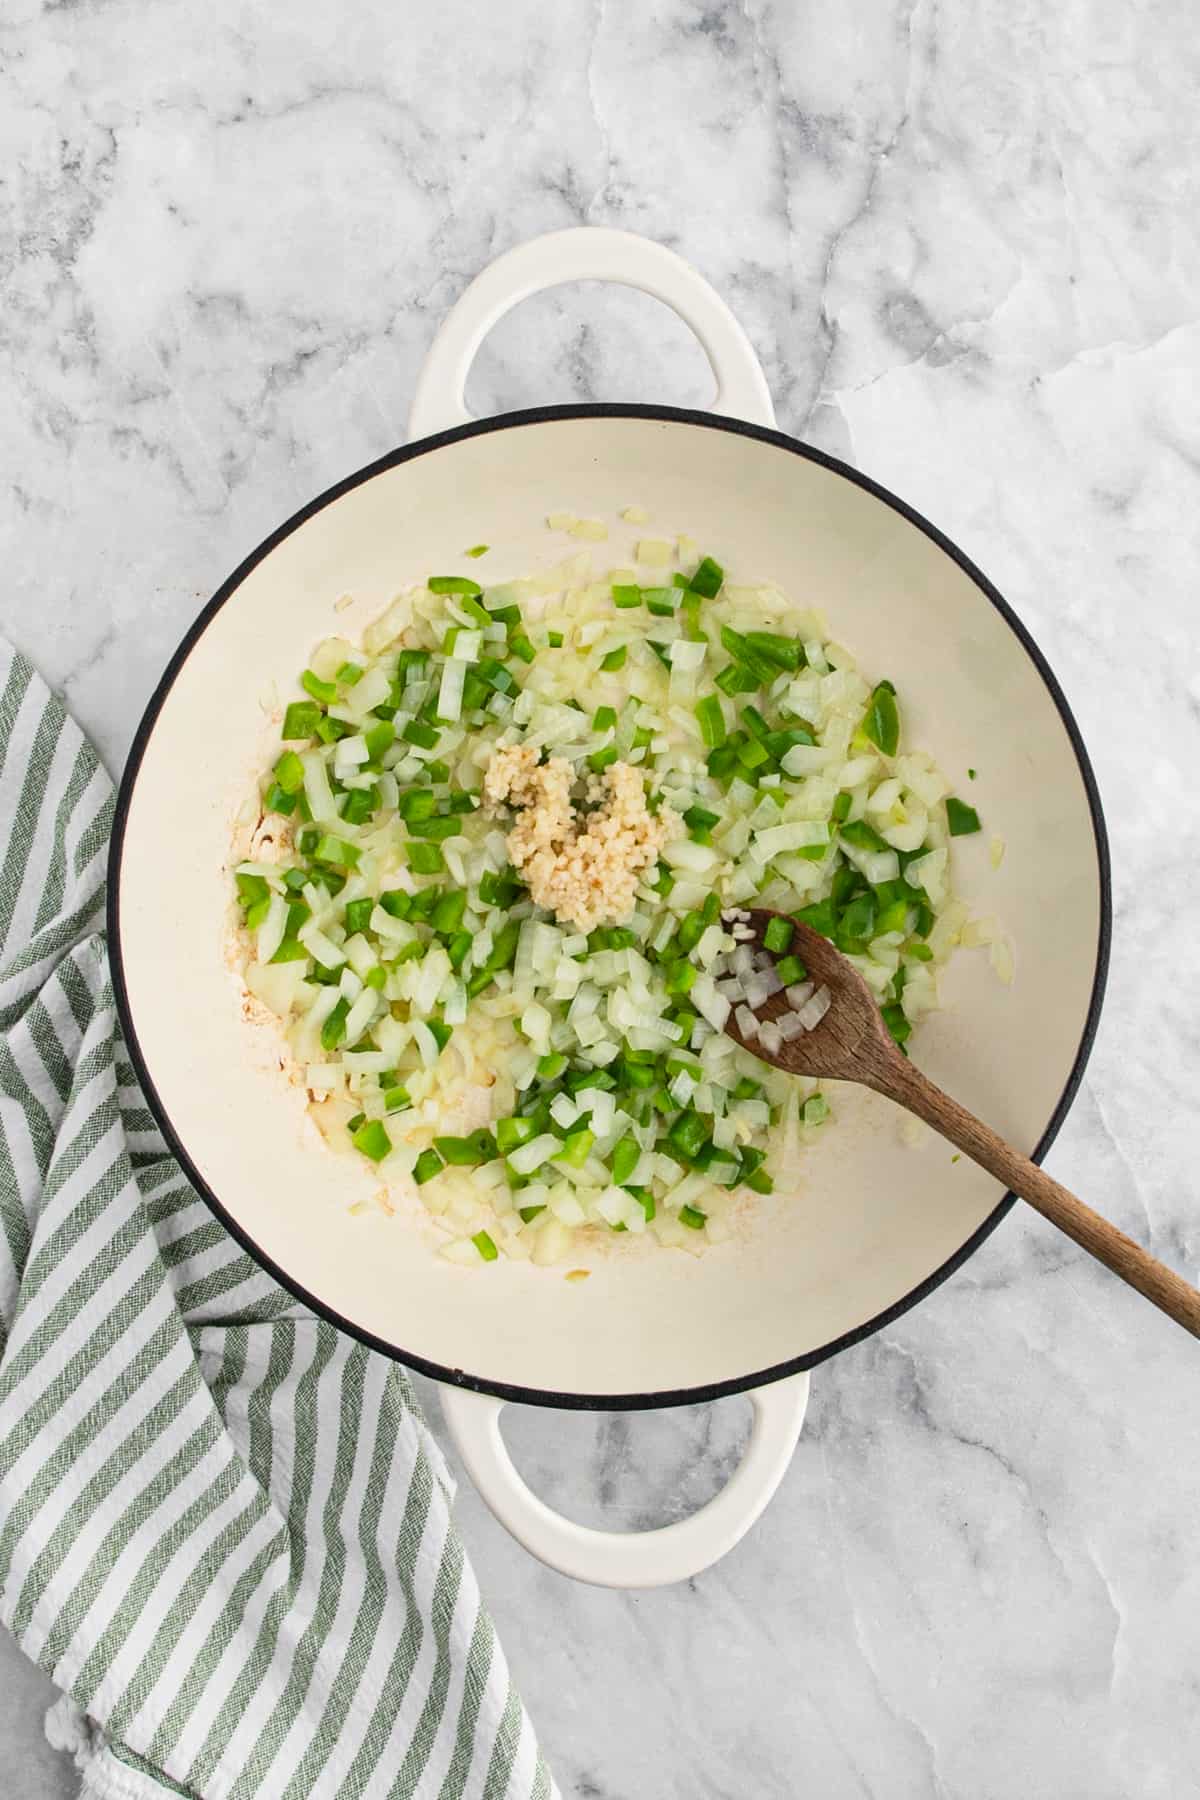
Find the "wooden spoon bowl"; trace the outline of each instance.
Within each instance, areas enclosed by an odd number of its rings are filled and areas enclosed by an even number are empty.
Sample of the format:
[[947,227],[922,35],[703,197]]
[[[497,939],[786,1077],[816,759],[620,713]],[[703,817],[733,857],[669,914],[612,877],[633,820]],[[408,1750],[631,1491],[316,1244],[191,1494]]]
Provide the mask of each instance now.
[[[755,937],[745,940],[754,950],[763,950],[766,927],[777,917],[794,926],[791,953],[799,956],[816,988],[828,987],[831,1006],[814,1028],[784,1042],[777,1054],[768,1054],[757,1037],[744,1037],[732,1013],[724,1030],[744,1048],[791,1074],[854,1081],[888,1093],[889,1087],[872,1078],[875,1074],[892,1076],[894,1058],[904,1060],[888,1032],[875,997],[859,972],[830,941],[802,923],[767,909],[750,909],[748,923]],[[785,990],[768,999],[755,1013],[759,1021],[772,1022],[792,1010]]]
[[[749,910],[748,922],[755,936],[745,941],[762,950],[769,922],[780,917],[793,927],[791,953],[800,957],[816,987],[828,987],[831,1005],[813,1029],[783,1041],[776,1052],[768,1052],[757,1035],[745,1036],[732,1012],[724,1029],[745,1049],[774,1066],[795,1075],[853,1081],[879,1092],[918,1116],[1191,1333],[1200,1338],[1200,1292],[1080,1200],[923,1075],[892,1039],[873,993],[857,969],[829,940],[787,915],[760,908]],[[760,1022],[775,1021],[792,1008],[785,991],[773,995],[755,1013]]]

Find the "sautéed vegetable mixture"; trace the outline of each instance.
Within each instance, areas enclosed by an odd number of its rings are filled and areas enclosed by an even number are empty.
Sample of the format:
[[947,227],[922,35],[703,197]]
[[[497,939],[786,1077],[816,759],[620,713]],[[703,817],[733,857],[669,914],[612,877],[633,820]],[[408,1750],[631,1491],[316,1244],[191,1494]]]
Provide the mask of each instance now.
[[766,977],[739,944],[737,908],[754,903],[789,912],[832,939],[862,970],[898,1043],[937,1002],[937,975],[968,921],[950,886],[949,839],[980,830],[979,818],[905,734],[902,698],[888,680],[868,680],[816,615],[771,586],[740,587],[686,542],[642,541],[635,567],[594,574],[588,549],[543,576],[491,585],[463,576],[431,576],[367,630],[361,650],[336,637],[318,647],[282,720],[280,750],[262,784],[258,850],[236,868],[248,988],[283,1021],[291,1056],[326,1140],[377,1168],[382,1189],[411,1182],[445,1231],[444,1256],[477,1267],[503,1257],[562,1264],[581,1232],[625,1233],[692,1250],[727,1236],[733,1211],[812,1141],[831,1111],[818,1086],[772,1072],[722,1032],[732,1006],[760,1006],[773,980],[814,1023],[823,1005],[788,943],[776,942],[777,974]]

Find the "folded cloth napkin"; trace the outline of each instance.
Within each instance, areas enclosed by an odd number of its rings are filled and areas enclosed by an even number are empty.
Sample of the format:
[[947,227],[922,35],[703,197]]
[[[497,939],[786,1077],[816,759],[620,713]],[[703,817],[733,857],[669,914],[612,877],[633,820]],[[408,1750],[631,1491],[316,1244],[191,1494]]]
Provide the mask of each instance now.
[[112,787],[93,750],[24,659],[0,643],[0,816],[10,835],[0,854],[0,1617],[69,1699],[52,1719],[53,1740],[75,1751],[89,1796],[195,1795],[207,1800],[461,1799],[546,1800],[555,1793],[450,1518],[451,1482],[401,1369],[307,1312],[249,1259],[184,1181],[145,1107],[117,1027],[102,924]]

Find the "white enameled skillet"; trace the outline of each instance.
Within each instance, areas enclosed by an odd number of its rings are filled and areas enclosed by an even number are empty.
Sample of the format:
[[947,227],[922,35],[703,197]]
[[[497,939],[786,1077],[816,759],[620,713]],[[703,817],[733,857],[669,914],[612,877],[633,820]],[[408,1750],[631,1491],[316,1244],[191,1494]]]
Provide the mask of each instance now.
[[[835,635],[899,688],[907,727],[958,784],[976,766],[971,796],[1007,851],[993,870],[984,833],[956,849],[956,883],[973,908],[999,918],[1016,949],[1017,982],[1004,987],[981,955],[959,955],[944,982],[948,1007],[923,1024],[912,1049],[930,1075],[1033,1155],[1050,1145],[1078,1084],[1097,1021],[1106,969],[1110,908],[1105,832],[1091,768],[1063,694],[1027,632],[980,572],[934,527],[862,475],[778,432],[760,366],[739,324],[711,288],[671,251],[629,234],[584,228],[532,241],[500,258],[463,295],[435,340],[417,383],[409,443],[310,502],[252,553],[204,608],[171,661],[140,725],[121,789],[111,860],[110,939],[122,1026],[152,1108],[192,1181],[232,1232],[283,1284],[350,1333],[441,1381],[444,1408],[469,1470],[500,1519],[539,1557],[582,1580],[637,1587],[685,1578],[724,1554],[758,1516],[784,1473],[802,1424],[810,1369],[922,1300],[975,1250],[1012,1203],[991,1179],[936,1145],[905,1149],[888,1103],[848,1090],[798,1186],[765,1201],[754,1229],[704,1254],[595,1254],[586,1281],[504,1260],[471,1274],[438,1258],[418,1214],[346,1213],[345,1201],[375,1186],[367,1170],[325,1148],[305,1119],[303,1093],[283,1079],[275,1032],[246,1022],[229,951],[232,823],[278,738],[269,698],[289,692],[314,643],[335,629],[352,637],[403,588],[433,572],[478,572],[462,551],[486,541],[490,578],[520,574],[551,560],[545,516],[559,510],[615,519],[631,503],[647,508],[656,531],[690,533],[740,580],[769,579],[824,610]],[[642,1535],[591,1531],[553,1513],[519,1479],[499,1434],[503,1402],[604,1409],[667,1407],[739,1392],[752,1397],[755,1421],[743,1463],[718,1498],[687,1520]],[[562,406],[472,420],[462,402],[466,373],[485,332],[517,301],[561,282],[595,279],[632,284],[671,306],[701,339],[718,383],[711,412],[613,405]]]

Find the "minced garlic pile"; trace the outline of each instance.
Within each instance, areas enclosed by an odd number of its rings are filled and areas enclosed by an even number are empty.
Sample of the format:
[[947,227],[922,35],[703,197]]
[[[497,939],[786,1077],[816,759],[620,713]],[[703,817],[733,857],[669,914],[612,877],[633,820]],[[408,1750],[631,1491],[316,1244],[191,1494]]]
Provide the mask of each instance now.
[[619,761],[588,781],[587,803],[595,809],[578,820],[571,798],[572,767],[565,759],[553,757],[540,765],[536,749],[515,744],[497,751],[489,763],[483,789],[493,806],[506,801],[520,813],[506,840],[512,864],[523,875],[535,904],[586,933],[602,923],[622,924],[634,910],[638,878],[655,864],[663,845],[683,832],[683,821],[666,804],[653,814],[647,809],[643,775],[637,768]]

